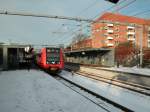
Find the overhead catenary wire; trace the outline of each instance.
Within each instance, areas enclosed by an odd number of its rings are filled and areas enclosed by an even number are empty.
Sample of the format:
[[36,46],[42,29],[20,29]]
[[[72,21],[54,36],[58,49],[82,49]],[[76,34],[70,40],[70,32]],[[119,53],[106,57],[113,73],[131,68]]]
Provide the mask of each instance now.
[[95,6],[98,1],[99,3],[99,0],[96,0],[93,2],[80,12],[78,15],[80,15],[86,12],[87,12],[87,10],[94,6],[94,4]]
[[[87,12],[87,10],[94,6],[98,1],[99,3],[99,0],[96,0],[93,2],[81,11],[78,13],[78,16],[86,12]],[[70,34],[73,34],[77,32],[79,30],[75,31],[73,31],[77,29],[78,28],[73,28],[75,29],[68,31],[72,33]],[[69,34],[64,34],[63,37],[62,36],[60,41],[64,41],[65,40],[65,36]],[[77,27],[79,27],[79,25],[74,25]],[[60,29],[64,26],[62,26],[59,28]],[[81,29],[81,24],[80,27]],[[60,30],[58,30],[58,31],[59,31]],[[57,38],[57,40],[58,40],[58,39]]]
[[[85,11],[86,11],[93,6],[98,2],[98,0],[95,1],[86,8],[84,10],[82,10],[82,12],[78,13],[80,14]],[[70,36],[70,37],[72,36],[75,35],[78,30],[78,28],[74,28],[69,35],[67,34],[68,36]],[[103,13],[106,12],[116,7],[116,5],[113,5],[113,6],[101,12]],[[120,5],[126,1],[128,0],[123,0],[122,2],[118,3],[118,5]],[[67,36],[64,34],[63,37],[61,38],[62,41],[64,41],[64,37]],[[99,16],[100,14],[97,15],[92,18],[92,20],[94,20],[95,17]],[[75,32],[74,30],[76,30]],[[92,21],[95,22],[95,21]],[[86,28],[84,27],[84,28]],[[91,24],[91,23],[90,24]],[[71,35],[71,36],[70,36]]]
[[[83,11],[85,14],[85,10],[86,11],[97,3],[99,0],[97,0],[93,2],[84,9],[83,10],[79,12],[78,16],[82,14],[83,14]],[[55,34],[58,34],[59,33],[62,28],[63,26],[64,28],[65,23],[64,25],[63,23],[61,27],[59,27]],[[65,35],[67,34],[63,33],[63,38],[62,36],[60,41],[64,41],[65,39]],[[81,28],[81,25],[75,25],[73,26],[79,27],[80,26]],[[60,40],[58,39],[60,38],[56,39],[54,40],[56,41]],[[75,27],[73,30],[69,30],[71,31],[75,30]],[[58,30],[59,32],[57,33]],[[71,33],[72,34],[75,32]],[[68,33],[67,31],[66,33]],[[61,34],[62,34],[62,33],[61,32]]]
[[150,13],[150,9],[148,10],[142,11],[134,14],[131,16],[136,16],[145,14]]
[[127,1],[129,0],[122,0],[124,1],[120,2],[116,5],[114,5],[108,8],[97,14],[93,17],[91,18],[93,19],[97,18],[97,17],[106,12],[113,9],[114,7],[115,9],[117,5],[118,6]]
[[85,19],[77,17],[73,17],[59,16],[50,15],[38,14],[29,13],[25,12],[27,13],[23,12],[25,13],[19,12],[14,12],[1,10],[0,13],[0,14],[5,15],[9,15],[20,16],[24,16],[37,17],[47,18],[56,19],[63,19],[67,20],[80,21],[88,21],[89,22],[93,20],[87,19]]
[[[102,13],[104,13],[116,7],[116,5],[111,6],[113,7],[108,8],[105,10],[100,13]],[[118,3],[117,6],[118,6],[125,2],[125,1],[129,1],[128,0],[124,0],[124,1]],[[99,13],[100,14],[98,14],[91,19],[93,20],[98,16],[101,14]],[[68,36],[72,36],[76,33],[71,33],[72,34]],[[132,3],[136,1],[137,0],[134,0],[129,3],[133,2]],[[94,24],[92,23],[96,21],[93,21],[89,24]],[[126,7],[131,4],[128,3],[128,5],[126,5]],[[125,8],[125,7],[124,6],[124,8]],[[121,11],[121,8],[120,9]],[[76,29],[75,28],[75,30],[76,30]]]
[[[78,30],[78,28],[74,28],[71,32],[71,34],[70,32],[68,36],[68,34],[63,36],[61,40],[65,41],[64,40],[63,38],[66,36],[74,37],[72,36],[75,35]],[[117,6],[114,5],[113,6],[101,12],[105,12]],[[90,5],[86,8],[84,9],[87,9],[91,7],[93,7],[91,6],[96,4],[94,3],[98,1],[96,1],[91,5]],[[126,1],[127,0],[125,0],[121,2],[120,1],[119,5]],[[93,20],[95,18],[94,16]],[[83,9],[83,11],[84,11],[84,10]],[[75,31],[74,32],[74,30],[75,30]]]
[[[119,11],[122,10],[124,8],[128,7],[129,5],[133,4],[136,0],[133,0],[127,3],[127,4],[125,4],[125,6],[123,6],[117,9],[117,11]],[[112,21],[104,21],[105,20],[97,21],[96,20],[91,22],[92,25],[93,23],[109,23],[109,22],[112,23]],[[104,13],[107,12],[107,10],[111,10],[111,9],[116,7],[116,5],[115,6],[113,6],[101,12]],[[126,1],[128,1],[128,0],[125,0],[119,3],[119,4],[117,4],[118,7],[120,5]],[[91,19],[94,20],[98,15],[95,16]],[[118,22],[118,21],[117,24],[123,24]],[[112,16],[112,18],[115,18]],[[100,14],[99,14],[100,15]],[[125,24],[126,24],[126,23]]]
[[0,13],[0,14],[5,15],[10,15],[23,16],[37,17],[45,18],[58,19],[72,20],[75,21],[85,21],[90,22],[94,21],[90,19],[86,19],[78,17],[73,17],[59,16],[51,15],[37,14],[29,13],[25,12],[27,13],[23,12],[24,13],[20,12],[16,12],[6,11],[1,10]]
[[[102,11],[101,13],[104,13],[116,7],[116,5],[111,6],[113,7],[107,8],[107,9]],[[93,17],[92,18],[93,21],[97,16],[100,16],[100,13],[95,16]],[[128,0],[125,0],[117,4],[120,5],[126,1]],[[93,22],[95,22],[94,20]]]
[[[94,20],[88,19],[76,18],[72,17],[58,16],[44,15],[33,14],[27,13],[23,14],[25,13],[21,14],[23,13],[15,13],[7,11],[0,11],[0,14],[9,15],[13,15],[26,16],[39,17],[49,18],[60,19],[64,19],[71,20],[80,21],[78,22],[83,21],[87,21],[93,23],[91,22],[96,22]],[[131,4],[127,3],[129,4],[122,8],[128,7],[127,6]],[[128,0],[126,0],[123,1],[118,4],[124,3],[122,2],[126,1]],[[133,4],[133,1],[137,1],[135,0],[132,1]],[[122,9],[121,7],[120,9]],[[114,7],[115,7],[115,6],[114,5]],[[112,10],[112,7],[111,8]],[[110,8],[109,9],[110,11]]]
[[127,7],[135,2],[137,0],[133,0],[131,1],[123,6],[123,7],[118,8],[117,10],[119,10],[119,11]]
[[[39,14],[26,13],[24,12],[25,13],[17,12],[4,11],[0,11],[0,14],[7,15],[11,15],[24,16],[38,17],[48,18],[61,19],[71,20],[78,21],[84,21],[91,22],[94,20],[80,18],[78,17],[72,17],[58,16],[49,15]],[[88,6],[88,8],[89,8],[89,7]]]
[[89,22],[93,21],[93,20],[81,18],[79,17],[72,17],[60,16],[48,15],[40,14],[36,14],[24,12],[14,12],[2,10],[0,10],[0,14],[5,15],[9,15],[20,16],[24,16],[37,17],[45,18],[58,19],[68,20],[82,22],[80,21],[85,21]]

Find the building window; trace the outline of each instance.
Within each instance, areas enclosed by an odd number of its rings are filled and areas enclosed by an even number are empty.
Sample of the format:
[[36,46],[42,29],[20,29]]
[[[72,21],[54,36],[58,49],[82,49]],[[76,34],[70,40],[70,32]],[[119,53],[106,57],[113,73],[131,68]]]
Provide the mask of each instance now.
[[108,30],[108,27],[106,26],[105,25],[104,30]]
[[95,31],[99,32],[101,30],[98,29]]
[[108,23],[107,25],[108,27],[112,27],[115,26],[111,23]]
[[119,32],[119,28],[117,28],[116,27],[115,32]]
[[101,43],[105,43],[105,40],[101,40]]
[[109,35],[106,33],[104,33],[103,36],[105,36],[105,37]]
[[127,39],[134,38],[136,36],[131,35],[127,35]]
[[119,45],[119,41],[115,41],[115,45],[118,46]]
[[127,35],[128,40],[129,38],[133,38],[132,37],[131,35]]
[[131,38],[135,39],[135,36],[133,35],[128,35],[128,39],[132,39]]
[[114,35],[115,38],[119,38],[119,35],[117,34]]
[[150,49],[150,41],[148,41],[148,46]]
[[148,27],[148,31],[150,32],[150,27]]
[[135,32],[135,29],[127,29],[127,32]]

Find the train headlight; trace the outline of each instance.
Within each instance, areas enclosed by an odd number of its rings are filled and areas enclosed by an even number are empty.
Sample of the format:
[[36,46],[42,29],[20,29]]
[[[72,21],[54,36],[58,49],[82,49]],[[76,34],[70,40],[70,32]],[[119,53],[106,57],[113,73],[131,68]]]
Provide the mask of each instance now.
[[52,64],[55,64],[55,62],[52,62]]

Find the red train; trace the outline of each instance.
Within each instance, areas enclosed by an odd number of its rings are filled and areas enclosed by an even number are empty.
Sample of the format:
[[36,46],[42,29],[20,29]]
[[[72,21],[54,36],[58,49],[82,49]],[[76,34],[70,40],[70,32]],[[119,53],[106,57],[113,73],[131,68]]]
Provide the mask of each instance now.
[[64,67],[64,57],[63,52],[61,48],[47,47],[49,48],[42,48],[40,53],[37,55],[37,59],[36,60],[38,65],[42,68],[51,72],[56,72],[54,73],[61,71]]

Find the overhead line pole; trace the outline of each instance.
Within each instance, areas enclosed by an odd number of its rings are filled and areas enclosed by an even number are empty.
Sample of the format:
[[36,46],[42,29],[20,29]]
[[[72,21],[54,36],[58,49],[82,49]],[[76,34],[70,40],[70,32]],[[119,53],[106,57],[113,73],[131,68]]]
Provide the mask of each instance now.
[[143,63],[143,27],[141,27],[140,38],[140,66],[142,69]]

